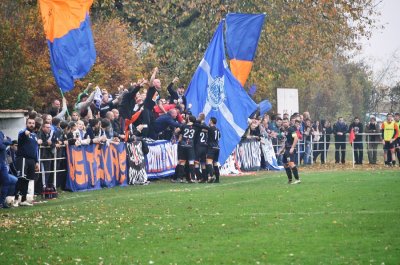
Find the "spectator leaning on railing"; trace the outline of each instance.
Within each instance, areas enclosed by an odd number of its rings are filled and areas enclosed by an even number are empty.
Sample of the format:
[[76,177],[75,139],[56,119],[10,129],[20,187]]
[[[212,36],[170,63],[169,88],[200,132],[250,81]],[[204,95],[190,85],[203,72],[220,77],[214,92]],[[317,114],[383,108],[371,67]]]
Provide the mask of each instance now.
[[371,115],[369,123],[366,125],[365,132],[371,135],[367,135],[367,144],[368,156],[369,164],[373,165],[377,164],[377,150],[380,136],[375,134],[380,133],[380,129],[378,125],[374,116],[372,116]]
[[346,135],[348,131],[348,127],[343,118],[339,117],[337,122],[333,125],[333,131],[335,143],[335,163],[340,163],[345,164],[346,146]]
[[353,131],[355,136],[353,144],[354,156],[355,164],[357,165],[361,165],[363,160],[363,138],[362,134],[363,132],[363,125],[358,117],[355,117],[349,128],[349,132]]

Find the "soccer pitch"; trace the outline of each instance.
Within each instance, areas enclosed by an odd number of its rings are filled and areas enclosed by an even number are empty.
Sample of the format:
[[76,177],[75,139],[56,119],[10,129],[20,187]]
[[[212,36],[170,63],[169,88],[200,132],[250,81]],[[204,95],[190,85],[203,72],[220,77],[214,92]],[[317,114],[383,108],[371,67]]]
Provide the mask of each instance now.
[[220,184],[174,184],[167,181],[158,181],[146,186],[117,187],[112,189],[75,193],[62,192],[59,198],[33,207],[23,207],[0,211],[0,264],[400,264],[400,172],[398,168],[366,171],[356,170],[330,171],[326,172],[300,171],[302,183],[298,185],[288,185],[284,172],[263,172],[252,176],[222,177]]

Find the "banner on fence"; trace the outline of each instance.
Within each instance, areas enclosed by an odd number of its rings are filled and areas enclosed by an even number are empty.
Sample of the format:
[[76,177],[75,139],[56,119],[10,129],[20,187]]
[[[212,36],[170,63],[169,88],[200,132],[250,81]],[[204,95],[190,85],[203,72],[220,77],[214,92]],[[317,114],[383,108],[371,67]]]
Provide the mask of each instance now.
[[133,185],[143,185],[148,183],[147,178],[145,159],[142,148],[142,142],[140,141],[135,141],[137,142],[133,142],[127,143],[128,161],[128,184]]
[[241,169],[245,171],[255,171],[260,169],[261,159],[261,157],[260,142],[254,139],[246,139],[241,141],[235,150],[237,159]]
[[169,141],[163,140],[159,140],[161,141],[148,142],[149,152],[146,157],[146,169],[147,175],[149,179],[154,179],[161,178],[173,175],[175,172],[175,168],[178,162],[177,157],[177,144]]
[[261,137],[261,149],[263,153],[265,161],[266,161],[266,165],[269,170],[283,170],[283,168],[282,166],[278,166],[278,164],[273,146],[271,140],[263,137],[262,139]]
[[66,188],[72,191],[79,191],[97,189],[104,187],[112,187],[118,185],[123,186],[127,184],[127,176],[126,151],[124,143],[120,143],[118,144],[102,145],[68,146],[67,150],[68,170],[68,175],[66,183]]

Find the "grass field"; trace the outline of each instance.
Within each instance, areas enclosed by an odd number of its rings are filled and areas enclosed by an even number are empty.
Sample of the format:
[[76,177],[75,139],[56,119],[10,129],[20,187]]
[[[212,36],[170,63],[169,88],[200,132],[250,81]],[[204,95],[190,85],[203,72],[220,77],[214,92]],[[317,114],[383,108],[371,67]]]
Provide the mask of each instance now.
[[302,184],[289,186],[283,173],[261,173],[251,176],[223,177],[221,184],[175,184],[165,181],[155,182],[148,186],[115,188],[105,190],[76,193],[62,193],[58,199],[34,206],[0,211],[0,264],[387,264],[400,264],[400,172],[398,168],[366,171],[355,170],[321,172],[301,171]]

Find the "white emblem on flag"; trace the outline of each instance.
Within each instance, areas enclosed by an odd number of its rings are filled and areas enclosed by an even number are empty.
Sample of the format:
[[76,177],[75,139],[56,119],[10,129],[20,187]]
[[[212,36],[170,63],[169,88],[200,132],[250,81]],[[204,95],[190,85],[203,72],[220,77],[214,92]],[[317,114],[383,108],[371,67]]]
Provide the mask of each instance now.
[[211,106],[212,108],[217,109],[218,109],[225,99],[224,82],[224,76],[220,77],[216,77],[208,87],[207,90],[208,94],[207,97],[207,101]]

